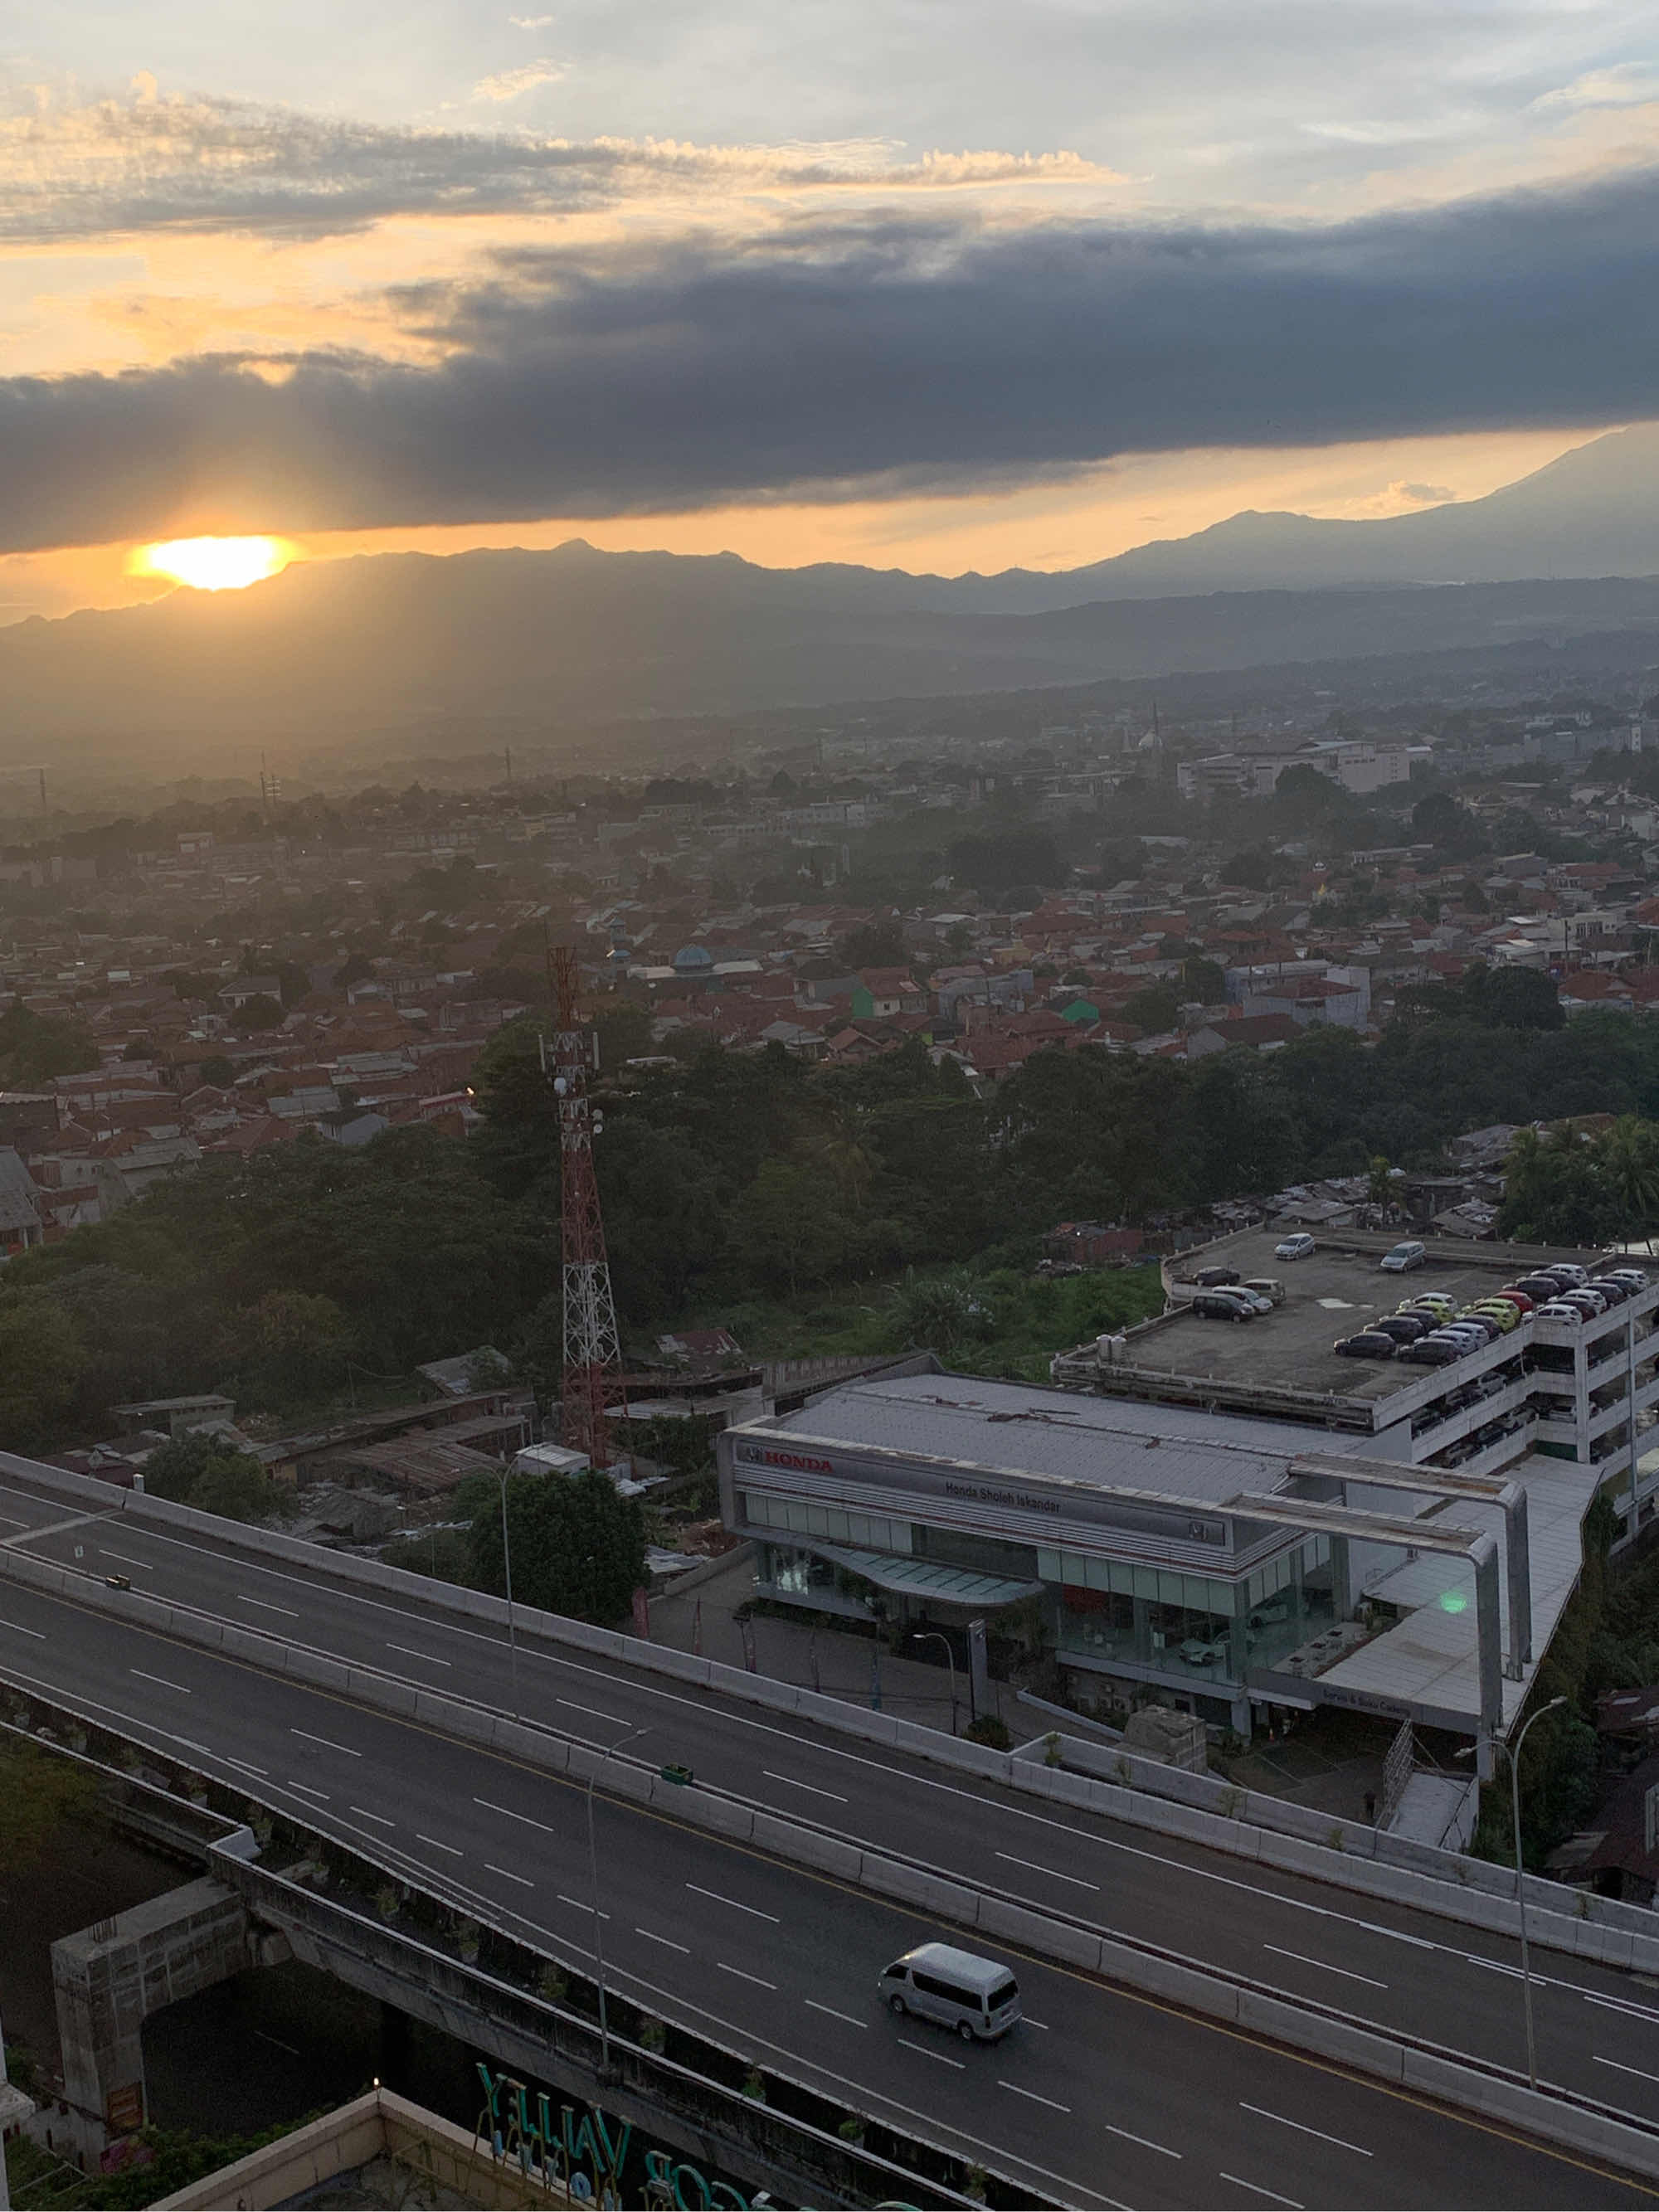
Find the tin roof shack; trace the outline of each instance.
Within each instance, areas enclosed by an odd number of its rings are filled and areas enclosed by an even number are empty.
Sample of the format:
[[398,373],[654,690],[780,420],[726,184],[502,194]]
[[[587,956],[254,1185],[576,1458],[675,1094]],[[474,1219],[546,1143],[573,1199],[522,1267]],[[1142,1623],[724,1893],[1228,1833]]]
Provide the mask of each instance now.
[[363,1448],[408,1440],[423,1443],[435,1439],[451,1446],[466,1448],[491,1468],[532,1441],[535,1423],[533,1396],[527,1389],[511,1384],[462,1397],[423,1402],[362,1416],[322,1430],[276,1439],[259,1448],[272,1478],[292,1485],[337,1478],[343,1455],[356,1453],[362,1464]]
[[1659,1883],[1659,1756],[1650,1756],[1612,1785],[1596,1810],[1592,1825],[1551,1853],[1546,1862],[1547,1871],[1565,1883],[1640,1905],[1652,1906]]

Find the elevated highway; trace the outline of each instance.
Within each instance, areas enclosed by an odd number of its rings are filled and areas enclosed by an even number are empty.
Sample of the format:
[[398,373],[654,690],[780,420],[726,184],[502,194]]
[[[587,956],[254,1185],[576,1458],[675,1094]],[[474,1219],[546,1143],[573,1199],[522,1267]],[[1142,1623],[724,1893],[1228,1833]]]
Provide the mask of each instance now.
[[[586,1959],[593,1929],[581,1793],[499,1756],[5,1579],[7,1553],[49,1558],[97,1582],[112,1573],[204,1613],[507,1711],[516,1702],[538,1723],[593,1746],[641,1735],[623,1757],[683,1763],[750,1802],[932,1863],[962,1880],[1241,1966],[1263,1979],[1513,2065],[1522,2052],[1516,1964],[1504,1939],[1095,1818],[1057,1814],[934,1767],[520,1633],[516,1659],[493,1626],[362,1589],[234,1540],[65,1495],[46,1470],[11,1462],[0,1478],[0,1675],[41,1690],[384,1861],[443,1896],[470,1898],[558,1958]],[[1030,2019],[1006,2045],[966,2051],[876,2009],[872,1980],[882,1962],[938,1925],[773,1858],[602,1796],[597,1805],[606,1969],[629,1993],[893,2115],[923,2114],[965,2148],[1080,2204],[1637,2202],[1644,2193],[1504,2132],[1326,2069],[1048,1964],[1015,1956]],[[1584,1962],[1545,1960],[1538,1997],[1542,2071],[1659,2122],[1659,2007],[1627,1976]]]

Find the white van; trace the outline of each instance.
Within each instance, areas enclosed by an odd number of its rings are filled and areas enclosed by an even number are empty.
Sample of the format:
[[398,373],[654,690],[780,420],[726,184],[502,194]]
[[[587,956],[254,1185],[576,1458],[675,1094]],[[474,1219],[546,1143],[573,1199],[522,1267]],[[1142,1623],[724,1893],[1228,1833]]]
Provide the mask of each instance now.
[[956,2031],[964,2041],[998,2039],[1021,2018],[1018,1986],[1014,1976],[1000,1964],[939,1942],[929,1942],[913,1948],[886,1968],[878,1982],[878,1991],[894,2015],[910,2013]]

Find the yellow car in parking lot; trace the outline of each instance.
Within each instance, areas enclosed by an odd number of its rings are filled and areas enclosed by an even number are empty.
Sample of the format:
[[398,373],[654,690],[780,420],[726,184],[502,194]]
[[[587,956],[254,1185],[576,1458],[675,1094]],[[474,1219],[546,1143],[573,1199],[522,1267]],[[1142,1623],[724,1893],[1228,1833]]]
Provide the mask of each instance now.
[[1445,1292],[1425,1291],[1402,1301],[1398,1308],[1399,1311],[1425,1310],[1432,1313],[1437,1320],[1442,1322],[1453,1318],[1457,1310],[1456,1301]]
[[1463,1310],[1468,1314],[1492,1319],[1506,1334],[1518,1327],[1522,1316],[1518,1309],[1507,1301],[1494,1298],[1478,1302]]

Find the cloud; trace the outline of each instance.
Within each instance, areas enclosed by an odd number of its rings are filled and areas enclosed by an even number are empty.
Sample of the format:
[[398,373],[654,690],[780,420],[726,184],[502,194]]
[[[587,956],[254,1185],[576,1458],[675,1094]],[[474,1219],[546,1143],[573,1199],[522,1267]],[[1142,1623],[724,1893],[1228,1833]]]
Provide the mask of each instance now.
[[1071,219],[1002,224],[955,200],[805,216],[743,237],[702,232],[497,254],[477,283],[430,284],[389,296],[391,311],[441,352],[434,368],[346,353],[200,358],[152,372],[0,380],[0,550],[225,530],[316,530],[691,509],[729,501],[888,496],[1054,479],[1122,454],[1182,448],[1307,446],[1381,437],[1644,420],[1653,413],[1651,362],[1659,349],[1659,172],[1643,172],[1552,196],[1532,193],[1329,226],[1206,226]]
[[1386,495],[1395,501],[1413,506],[1428,506],[1443,504],[1455,500],[1456,495],[1451,488],[1416,482],[1396,480],[1389,485]]
[[1531,106],[1541,111],[1632,106],[1659,100],[1659,65],[1632,61],[1586,72],[1567,84],[1539,97]]
[[[45,244],[156,231],[253,231],[319,234],[346,233],[404,213],[460,216],[571,214],[631,198],[738,190],[921,190],[1057,185],[1117,187],[1122,178],[1072,153],[934,152],[907,162],[888,139],[728,146],[605,137],[584,143],[532,134],[389,128],[222,100],[157,96],[150,82],[132,99],[67,106],[45,102],[0,120],[0,240]],[[506,100],[530,87],[513,70],[481,84],[481,97]],[[556,72],[560,65],[538,60],[528,70]]]
[[527,16],[514,15],[506,19],[512,27],[527,31],[537,30],[550,27],[556,18],[550,15]]
[[568,73],[567,65],[544,58],[483,77],[474,85],[472,97],[499,103],[514,100],[544,84],[561,81]]

